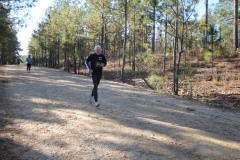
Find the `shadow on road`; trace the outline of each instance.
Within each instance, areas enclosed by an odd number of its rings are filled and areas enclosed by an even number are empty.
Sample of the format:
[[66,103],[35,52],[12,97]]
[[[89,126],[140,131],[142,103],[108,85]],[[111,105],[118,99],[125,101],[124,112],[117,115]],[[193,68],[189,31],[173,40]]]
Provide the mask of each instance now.
[[[140,157],[147,159],[158,159],[159,157],[169,159],[191,159],[214,158],[233,159],[240,156],[239,134],[240,126],[240,116],[230,112],[224,113],[217,109],[209,108],[200,104],[185,101],[180,98],[157,94],[143,89],[135,88],[126,84],[121,84],[103,80],[101,82],[99,90],[99,98],[101,102],[101,107],[97,109],[88,104],[88,98],[92,88],[92,82],[90,77],[79,76],[52,69],[33,67],[31,74],[23,71],[25,70],[8,66],[7,70],[9,83],[5,87],[1,87],[1,105],[0,110],[6,116],[0,116],[1,124],[1,131],[0,138],[3,139],[0,147],[4,149],[0,154],[5,156],[9,155],[18,156],[12,153],[19,149],[21,153],[28,152],[28,155],[36,155],[42,159],[52,159],[47,154],[40,153],[28,146],[22,145],[9,138],[4,138],[5,135],[4,131],[9,128],[12,129],[5,134],[22,134],[26,136],[28,134],[18,128],[11,128],[9,125],[24,121],[43,125],[47,127],[59,125],[62,126],[72,122],[72,127],[77,126],[77,123],[82,124],[82,128],[86,134],[81,137],[84,141],[85,145],[94,146],[97,148],[104,148],[115,153],[120,152],[124,154],[123,159],[136,159]],[[71,128],[71,134],[79,133],[80,128]],[[97,151],[92,154],[99,158],[105,158],[104,155],[100,156],[100,151]],[[54,143],[62,144],[64,142],[54,140]],[[66,115],[59,116],[63,111]],[[2,92],[2,88],[9,89]],[[15,157],[8,157],[14,159]]]

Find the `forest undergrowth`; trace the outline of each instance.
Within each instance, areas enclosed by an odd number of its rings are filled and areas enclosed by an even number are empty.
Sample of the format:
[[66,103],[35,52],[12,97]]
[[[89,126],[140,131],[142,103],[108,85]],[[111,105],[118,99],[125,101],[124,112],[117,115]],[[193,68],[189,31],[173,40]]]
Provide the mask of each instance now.
[[[233,58],[218,58],[214,59],[213,68],[211,63],[207,63],[202,59],[196,59],[191,61],[185,68],[185,70],[182,69],[179,76],[179,96],[187,98],[190,100],[195,100],[200,101],[209,105],[213,107],[217,107],[223,110],[231,110],[240,109],[240,58],[237,57]],[[137,71],[133,72],[129,63],[125,68],[125,83],[127,83],[139,87],[150,88],[143,79],[145,79],[151,83],[151,80],[148,72]],[[165,72],[165,76],[162,75],[158,76],[163,78],[157,79],[159,85],[155,85],[155,91],[158,92],[170,94],[173,94],[172,89],[172,81],[173,75],[172,71],[169,66]],[[105,69],[103,77],[105,79],[113,81],[120,81],[120,71],[117,62],[110,62]],[[171,62],[167,62],[166,65],[171,66]]]

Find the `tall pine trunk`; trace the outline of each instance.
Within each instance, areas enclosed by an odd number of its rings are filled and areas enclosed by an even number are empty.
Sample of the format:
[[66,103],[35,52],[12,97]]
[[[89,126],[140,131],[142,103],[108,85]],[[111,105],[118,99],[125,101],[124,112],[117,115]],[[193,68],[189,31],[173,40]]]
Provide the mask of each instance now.
[[205,24],[205,37],[204,48],[207,49],[208,37],[208,0],[206,0],[206,11]]
[[155,50],[155,33],[156,25],[155,27],[156,21],[156,5],[154,5],[153,8],[153,25],[152,32],[153,30],[152,34],[153,32],[152,39],[152,51],[154,54]]
[[127,38],[127,25],[128,15],[127,17],[128,11],[127,0],[125,0],[124,9],[124,20],[125,24],[124,37],[123,52],[122,66],[121,71],[121,81],[124,82],[124,76],[126,75],[124,75],[125,59],[126,59],[125,56],[126,52]]
[[134,29],[133,33],[134,31],[133,35],[134,33],[133,38],[133,48],[132,63],[132,70],[135,71],[135,60],[136,52],[135,54],[136,50],[136,9],[134,9]]
[[175,30],[175,38],[174,42],[175,40],[174,47],[174,66],[173,81],[173,91],[174,95],[178,95],[178,72],[177,61],[178,45],[178,19],[179,15],[177,14],[179,14],[178,7],[179,3],[178,5],[178,0],[176,0],[177,3],[176,4],[177,6],[176,11],[177,9],[176,14]]
[[234,0],[234,51],[237,51],[238,45],[238,0]]
[[[163,72],[165,76],[166,70],[166,60],[167,46],[167,35],[168,25],[167,27],[168,23],[168,16],[166,13],[165,22],[165,43],[164,47],[165,45],[164,50],[164,57]],[[166,7],[167,9],[167,4]]]

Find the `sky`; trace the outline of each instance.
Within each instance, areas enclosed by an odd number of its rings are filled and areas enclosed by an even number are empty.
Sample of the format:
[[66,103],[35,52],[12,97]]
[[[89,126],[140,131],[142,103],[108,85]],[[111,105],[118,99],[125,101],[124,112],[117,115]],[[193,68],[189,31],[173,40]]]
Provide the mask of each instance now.
[[[27,51],[29,41],[34,30],[36,30],[38,26],[38,22],[39,24],[43,19],[45,15],[45,12],[49,6],[53,3],[54,0],[39,0],[39,1],[36,5],[36,6],[31,9],[30,14],[32,18],[31,19],[27,24],[28,24],[27,27],[23,28],[18,32],[17,36],[23,50],[24,51],[19,52],[21,56],[22,55],[27,55],[28,53],[28,49]],[[200,2],[197,7],[196,10],[198,13],[200,18],[201,17],[205,14],[205,0],[200,0]],[[209,8],[213,7],[212,6],[212,4],[214,4],[218,3],[218,0],[208,0],[209,2]]]
[[20,52],[19,51],[20,55],[27,55],[28,53],[28,49],[27,51],[29,41],[30,41],[31,36],[34,30],[36,30],[38,26],[38,23],[42,22],[43,18],[45,17],[45,13],[47,9],[53,2],[53,0],[39,0],[39,2],[30,10],[30,14],[31,16],[30,21],[27,22],[27,26],[21,29],[20,30],[17,35],[19,41],[22,49],[24,50]]
[[[206,12],[205,9],[206,5],[205,7],[205,1],[207,0],[198,0],[200,1],[196,8],[197,13],[198,11],[199,17],[200,19],[205,13]],[[219,2],[219,0],[208,0],[209,8],[210,9],[214,7],[214,3],[215,4]]]

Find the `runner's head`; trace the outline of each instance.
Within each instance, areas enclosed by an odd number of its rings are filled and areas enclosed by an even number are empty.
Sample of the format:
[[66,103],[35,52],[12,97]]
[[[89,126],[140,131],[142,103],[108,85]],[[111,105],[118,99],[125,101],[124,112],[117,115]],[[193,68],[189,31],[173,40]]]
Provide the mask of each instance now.
[[97,55],[101,54],[102,48],[101,50],[101,46],[97,45],[98,46],[95,46],[94,50],[96,54],[99,54]]

